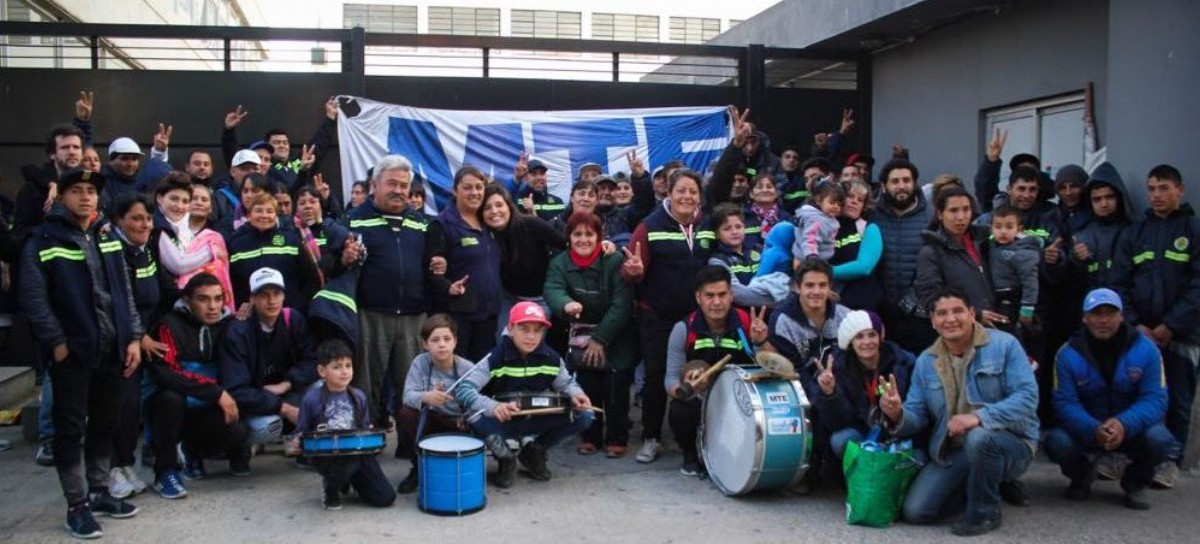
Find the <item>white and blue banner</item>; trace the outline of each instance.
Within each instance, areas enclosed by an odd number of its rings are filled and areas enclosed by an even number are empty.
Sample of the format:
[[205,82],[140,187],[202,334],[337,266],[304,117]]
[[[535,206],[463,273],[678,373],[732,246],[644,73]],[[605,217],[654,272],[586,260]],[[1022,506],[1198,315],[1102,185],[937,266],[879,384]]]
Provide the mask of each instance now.
[[343,186],[347,199],[351,182],[366,179],[368,169],[386,154],[401,154],[413,162],[414,170],[428,181],[439,210],[448,200],[455,171],[463,165],[472,165],[512,188],[512,170],[522,152],[547,164],[550,191],[566,201],[577,170],[587,162],[600,164],[606,175],[628,170],[627,153],[634,149],[650,171],[671,160],[680,159],[692,169],[703,172],[716,160],[732,135],[726,107],[690,107],[613,110],[549,111],[465,111],[428,109],[389,104],[356,97],[339,97],[341,108],[338,125]]

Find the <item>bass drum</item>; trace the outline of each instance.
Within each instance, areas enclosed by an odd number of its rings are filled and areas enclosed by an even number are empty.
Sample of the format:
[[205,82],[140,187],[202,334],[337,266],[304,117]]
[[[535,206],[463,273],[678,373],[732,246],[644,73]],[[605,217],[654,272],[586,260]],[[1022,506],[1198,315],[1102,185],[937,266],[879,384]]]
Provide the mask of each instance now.
[[812,446],[812,433],[807,415],[811,406],[798,380],[780,380],[759,367],[726,367],[712,384],[704,401],[702,425],[698,437],[699,447],[711,480],[726,496],[742,495],[755,491],[785,488],[797,483],[807,470]]

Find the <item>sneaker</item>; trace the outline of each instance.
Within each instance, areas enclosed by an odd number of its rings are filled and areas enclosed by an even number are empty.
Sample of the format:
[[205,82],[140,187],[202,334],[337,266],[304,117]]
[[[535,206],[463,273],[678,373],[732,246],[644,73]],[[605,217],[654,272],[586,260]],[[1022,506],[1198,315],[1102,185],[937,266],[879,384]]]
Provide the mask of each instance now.
[[659,454],[660,446],[658,440],[652,438],[645,440],[636,455],[636,461],[640,463],[651,463],[655,461]]
[[951,529],[952,533],[958,536],[978,536],[992,531],[999,528],[1002,523],[1002,518],[998,513],[995,517],[988,519],[977,521],[970,521],[963,519],[955,523]]
[[129,497],[134,494],[134,488],[127,478],[122,467],[113,467],[110,471],[108,484],[109,494],[116,499],[124,499]]
[[106,490],[91,494],[90,500],[91,508],[94,513],[117,519],[123,519],[135,516],[140,511],[137,507],[123,500],[115,498]]
[[178,472],[174,470],[168,470],[154,480],[154,490],[163,498],[170,500],[184,498],[188,496],[188,492],[181,480]]
[[1091,481],[1083,481],[1079,482],[1071,482],[1064,494],[1065,498],[1074,501],[1085,501],[1091,499]]
[[410,470],[409,474],[400,483],[397,488],[397,492],[400,494],[410,494],[416,492],[419,486],[418,471],[416,466],[413,466]]
[[96,520],[88,504],[85,502],[82,504],[69,508],[67,512],[67,518],[65,526],[72,536],[82,539],[94,539],[102,536],[101,528],[99,524]]
[[1150,485],[1156,489],[1170,489],[1174,487],[1179,475],[1179,469],[1174,461],[1167,461],[1160,464],[1155,468],[1155,472]]
[[337,489],[325,489],[324,496],[322,503],[325,510],[338,510],[342,509],[341,494]]
[[518,456],[519,461],[526,469],[533,479],[541,481],[547,481],[552,478],[552,474],[547,465],[547,450],[540,444],[533,442],[522,448]]
[[684,459],[680,468],[680,473],[686,476],[693,477],[698,477],[701,472],[700,465],[696,454],[692,453],[684,453]]
[[1006,482],[1001,482],[999,489],[1000,494],[1003,500],[1011,505],[1019,507],[1028,507],[1031,503],[1029,496],[1025,489],[1024,484],[1017,480]]
[[627,452],[626,446],[622,444],[611,444],[606,446],[606,457],[612,459],[623,458]]
[[[53,450],[51,440],[45,440],[40,443],[36,452],[35,461],[39,466],[51,467],[55,465]],[[93,537],[82,537],[85,538],[95,538]]]
[[180,458],[180,463],[184,468],[182,473],[184,477],[189,480],[200,480],[205,478],[207,474],[203,459],[198,456],[192,456],[183,451],[181,444],[178,451]]
[[596,454],[599,451],[595,443],[585,441],[580,444],[577,448],[577,453],[581,455],[588,456]]
[[1113,453],[1105,453],[1097,458],[1094,464],[1094,468],[1099,479],[1107,481],[1116,481],[1120,479],[1123,473],[1125,467],[1121,457]]
[[494,482],[497,487],[504,489],[510,488],[514,484],[517,470],[517,460],[511,457],[507,458],[498,458],[499,468]]
[[139,494],[144,492],[148,489],[148,485],[143,481],[141,480],[133,466],[125,466],[123,470],[128,481],[132,486],[134,490],[134,494]]
[[231,474],[238,477],[245,477],[250,475],[250,453],[248,449],[244,453],[229,457],[229,469]]
[[302,456],[296,458],[293,464],[294,468],[305,470],[315,471],[316,467],[312,463],[309,457]]
[[1126,492],[1122,501],[1123,505],[1134,510],[1147,510],[1151,508],[1151,504],[1148,500],[1146,491],[1142,489],[1135,490]]

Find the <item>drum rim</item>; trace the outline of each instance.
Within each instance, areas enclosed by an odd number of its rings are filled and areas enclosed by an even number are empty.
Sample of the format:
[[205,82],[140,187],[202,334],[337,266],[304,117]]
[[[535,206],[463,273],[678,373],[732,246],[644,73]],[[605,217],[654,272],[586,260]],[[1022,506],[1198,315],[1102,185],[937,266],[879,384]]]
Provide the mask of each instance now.
[[[440,433],[426,436],[417,442],[417,451],[418,455],[426,455],[432,457],[455,458],[470,457],[480,454],[485,450],[486,444],[484,441],[470,434],[464,433]],[[479,445],[469,450],[463,450],[451,452],[437,451],[427,449],[421,446],[422,442],[430,439],[443,438],[468,438],[479,442]]]
[[[755,383],[747,379],[750,373],[739,366],[732,366],[722,370],[714,380],[713,385],[727,372],[731,372],[737,376],[734,378],[746,385],[755,386],[750,392],[752,415],[756,429],[756,440],[754,457],[756,468],[752,468],[747,482],[743,487],[736,489],[724,484],[714,472],[709,471],[709,478],[720,491],[727,496],[746,494],[754,489],[760,480],[765,453],[765,447],[766,425],[763,408]],[[708,449],[704,447],[703,442],[706,430],[704,422],[707,418],[707,403],[708,397],[706,393],[702,402],[702,423],[697,435],[698,447],[705,462],[706,466],[710,466]]]
[[418,508],[423,512],[429,514],[446,517],[459,517],[469,515],[484,510],[488,502],[485,491],[483,503],[479,506],[474,508],[462,510],[441,510],[429,508],[423,502],[418,496]]
[[805,440],[801,449],[801,458],[790,482],[789,487],[797,484],[805,475],[809,469],[811,459],[812,451],[810,438],[813,432],[810,419],[811,409],[811,405],[803,388],[798,380],[788,380],[800,401],[801,409],[801,421],[802,429],[805,435]]

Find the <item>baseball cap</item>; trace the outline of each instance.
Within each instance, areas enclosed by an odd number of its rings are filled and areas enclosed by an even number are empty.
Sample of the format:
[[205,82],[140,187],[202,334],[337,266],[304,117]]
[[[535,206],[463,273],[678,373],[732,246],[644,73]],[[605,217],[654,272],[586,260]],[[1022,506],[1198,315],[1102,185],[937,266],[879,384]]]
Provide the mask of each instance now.
[[547,166],[539,159],[530,159],[527,164],[527,170],[531,172],[537,170],[548,170]]
[[1085,298],[1083,308],[1084,313],[1089,312],[1106,305],[1115,307],[1119,311],[1123,311],[1123,305],[1120,296],[1112,290],[1107,288],[1099,288],[1089,292]]
[[615,186],[617,182],[613,178],[603,175],[595,179],[595,183],[598,185],[605,184],[609,184]]
[[232,160],[231,167],[239,166],[248,163],[256,165],[261,165],[261,159],[255,151],[251,149],[244,149],[238,151],[234,156]]
[[121,137],[112,141],[108,148],[108,155],[110,159],[117,155],[124,154],[130,154],[143,155],[137,143],[129,137]]
[[266,287],[273,286],[281,289],[285,289],[285,285],[283,276],[278,270],[267,267],[256,270],[250,277],[250,288],[251,294],[256,294]]
[[515,305],[509,313],[509,319],[508,323],[510,327],[523,323],[538,323],[546,327],[551,327],[550,321],[546,318],[544,309],[540,305],[535,302],[529,301],[522,301]]
[[60,194],[64,193],[69,187],[79,183],[92,183],[98,192],[103,189],[105,178],[97,173],[79,168],[73,168],[62,173],[57,181],[57,189]]
[[599,174],[603,173],[602,169],[600,165],[596,163],[588,162],[580,166],[579,171],[580,177],[586,170],[592,170]]
[[273,151],[274,147],[265,140],[259,140],[250,144],[247,148],[248,150],[266,149],[269,151]]

